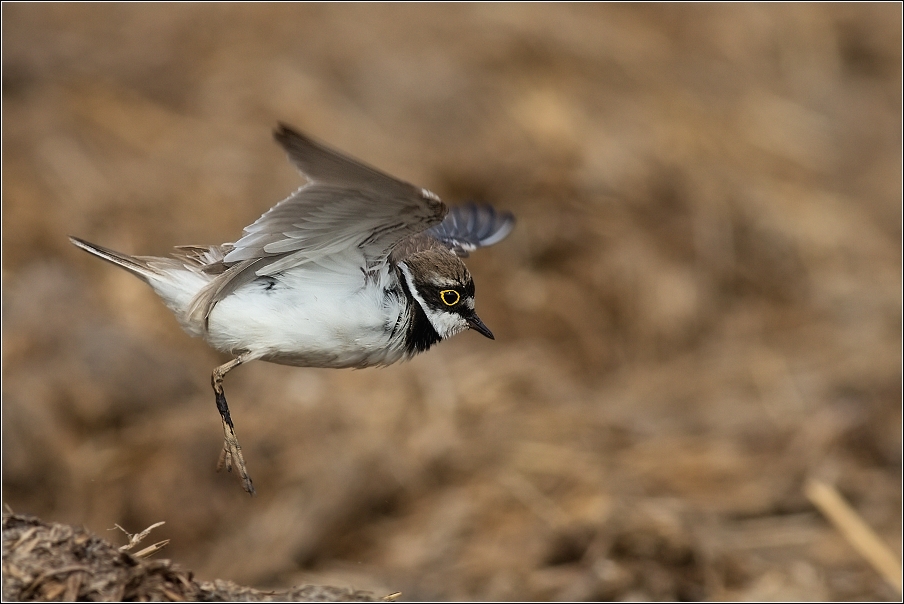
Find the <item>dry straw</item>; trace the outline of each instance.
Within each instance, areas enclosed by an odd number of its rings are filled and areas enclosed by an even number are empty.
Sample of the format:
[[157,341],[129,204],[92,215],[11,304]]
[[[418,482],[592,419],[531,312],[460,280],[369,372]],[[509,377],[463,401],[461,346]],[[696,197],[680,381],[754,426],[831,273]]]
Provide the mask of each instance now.
[[888,547],[845,500],[833,486],[815,479],[809,479],[805,485],[804,490],[807,497],[831,522],[858,553],[864,557],[899,594],[904,594],[904,584],[902,584],[902,567]]

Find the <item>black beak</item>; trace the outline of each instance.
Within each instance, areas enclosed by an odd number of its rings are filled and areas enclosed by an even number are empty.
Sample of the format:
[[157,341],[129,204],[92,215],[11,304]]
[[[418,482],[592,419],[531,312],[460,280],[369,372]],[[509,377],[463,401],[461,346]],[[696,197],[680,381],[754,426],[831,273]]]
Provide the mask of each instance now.
[[494,336],[487,326],[475,314],[468,318],[467,321],[470,328],[478,332],[488,338],[494,340]]

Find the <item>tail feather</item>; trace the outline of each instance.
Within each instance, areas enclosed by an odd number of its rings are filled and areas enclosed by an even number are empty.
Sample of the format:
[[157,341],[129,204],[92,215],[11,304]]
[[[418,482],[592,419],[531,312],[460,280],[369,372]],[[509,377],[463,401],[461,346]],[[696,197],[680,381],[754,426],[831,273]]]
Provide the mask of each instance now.
[[73,236],[69,236],[71,243],[89,253],[118,266],[132,273],[147,282],[152,277],[158,273],[150,268],[147,262],[141,258],[131,256],[94,244]]

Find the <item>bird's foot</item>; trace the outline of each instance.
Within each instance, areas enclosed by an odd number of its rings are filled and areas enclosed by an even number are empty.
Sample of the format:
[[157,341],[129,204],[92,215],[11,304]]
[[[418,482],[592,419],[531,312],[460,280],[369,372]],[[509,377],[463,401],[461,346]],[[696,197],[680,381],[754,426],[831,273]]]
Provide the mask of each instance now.
[[217,466],[217,472],[225,468],[228,472],[232,472],[234,467],[242,483],[243,489],[251,495],[255,495],[255,490],[247,470],[240,445],[235,435],[234,429],[224,422],[224,429],[225,435],[223,448],[221,452]]

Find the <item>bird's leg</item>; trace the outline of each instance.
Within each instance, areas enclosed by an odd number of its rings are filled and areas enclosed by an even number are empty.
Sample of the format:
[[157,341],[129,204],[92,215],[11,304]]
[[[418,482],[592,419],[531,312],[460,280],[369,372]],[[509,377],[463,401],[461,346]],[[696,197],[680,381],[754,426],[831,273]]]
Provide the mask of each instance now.
[[222,385],[225,374],[245,361],[245,355],[240,355],[234,359],[214,369],[212,376],[212,385],[215,395],[216,404],[222,420],[224,431],[224,446],[217,467],[218,472],[224,467],[231,472],[234,463],[245,491],[252,495],[256,494],[251,479],[247,472],[241,449],[237,439]]

